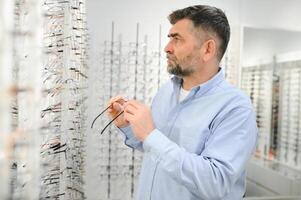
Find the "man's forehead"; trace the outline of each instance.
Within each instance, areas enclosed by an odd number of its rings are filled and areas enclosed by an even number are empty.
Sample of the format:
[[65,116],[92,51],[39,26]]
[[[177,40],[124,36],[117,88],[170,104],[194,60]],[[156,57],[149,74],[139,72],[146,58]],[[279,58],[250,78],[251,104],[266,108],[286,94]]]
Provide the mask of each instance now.
[[177,33],[181,35],[186,33],[190,31],[194,28],[192,21],[188,19],[182,19],[178,21],[170,28],[169,33],[170,34],[172,34]]

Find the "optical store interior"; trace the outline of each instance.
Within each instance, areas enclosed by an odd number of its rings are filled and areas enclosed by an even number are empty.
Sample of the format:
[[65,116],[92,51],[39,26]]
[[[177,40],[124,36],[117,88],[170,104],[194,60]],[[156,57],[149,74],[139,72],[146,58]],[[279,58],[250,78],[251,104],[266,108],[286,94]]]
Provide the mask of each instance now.
[[231,30],[230,42],[220,64],[226,80],[248,96],[255,112],[258,134],[256,146],[245,167],[246,171],[245,200],[301,200],[301,0],[154,0],[150,1],[128,0],[0,0],[0,189],[0,200],[38,200],[42,199],[71,200],[136,200],[140,173],[144,154],[125,145],[125,137],[106,114],[98,115],[107,108],[109,100],[114,96],[122,94],[128,99],[134,99],[150,107],[157,92],[170,78],[167,68],[165,47],[169,41],[168,34],[172,26],[167,17],[172,11],[195,5],[207,5],[219,8],[226,14]]

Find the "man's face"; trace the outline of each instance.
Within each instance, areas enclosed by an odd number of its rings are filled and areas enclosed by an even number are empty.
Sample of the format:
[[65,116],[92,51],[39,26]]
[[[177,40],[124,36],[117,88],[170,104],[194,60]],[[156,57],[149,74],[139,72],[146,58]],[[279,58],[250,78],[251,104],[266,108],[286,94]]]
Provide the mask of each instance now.
[[200,53],[200,49],[201,45],[200,39],[197,39],[195,29],[193,24],[191,20],[187,19],[181,19],[177,23],[173,25],[169,32],[168,36],[170,40],[164,49],[167,54],[167,71],[172,74],[182,77],[189,76],[195,72],[196,68],[201,64]]

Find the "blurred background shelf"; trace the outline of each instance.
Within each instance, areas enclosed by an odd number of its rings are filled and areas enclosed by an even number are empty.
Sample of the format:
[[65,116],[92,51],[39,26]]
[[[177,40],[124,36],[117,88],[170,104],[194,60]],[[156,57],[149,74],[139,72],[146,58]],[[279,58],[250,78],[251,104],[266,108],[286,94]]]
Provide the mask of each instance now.
[[301,175],[300,171],[289,166],[279,163],[274,162],[276,161],[271,161],[259,159],[257,161],[254,157],[249,163],[247,169],[247,189],[246,196],[263,196],[261,197],[268,196],[282,196],[287,195],[285,196],[293,195],[300,196],[299,199],[301,198]]

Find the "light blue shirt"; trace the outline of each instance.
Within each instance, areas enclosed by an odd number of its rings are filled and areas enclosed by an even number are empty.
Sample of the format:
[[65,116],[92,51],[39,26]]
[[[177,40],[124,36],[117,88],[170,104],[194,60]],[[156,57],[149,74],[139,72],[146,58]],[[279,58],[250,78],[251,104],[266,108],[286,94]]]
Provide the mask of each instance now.
[[248,97],[243,93],[225,81],[223,70],[220,70],[213,78],[206,82],[193,88],[185,99],[179,103],[177,101],[181,85],[181,80],[175,76],[162,87],[154,98],[152,105],[152,114],[156,129],[142,142],[135,138],[129,126],[121,129],[126,137],[125,144],[133,148],[143,151],[144,155],[140,176],[138,191],[135,199],[142,200],[214,200],[218,199],[229,200],[241,200],[245,192],[246,165],[255,148],[258,130],[257,129],[255,115]]

